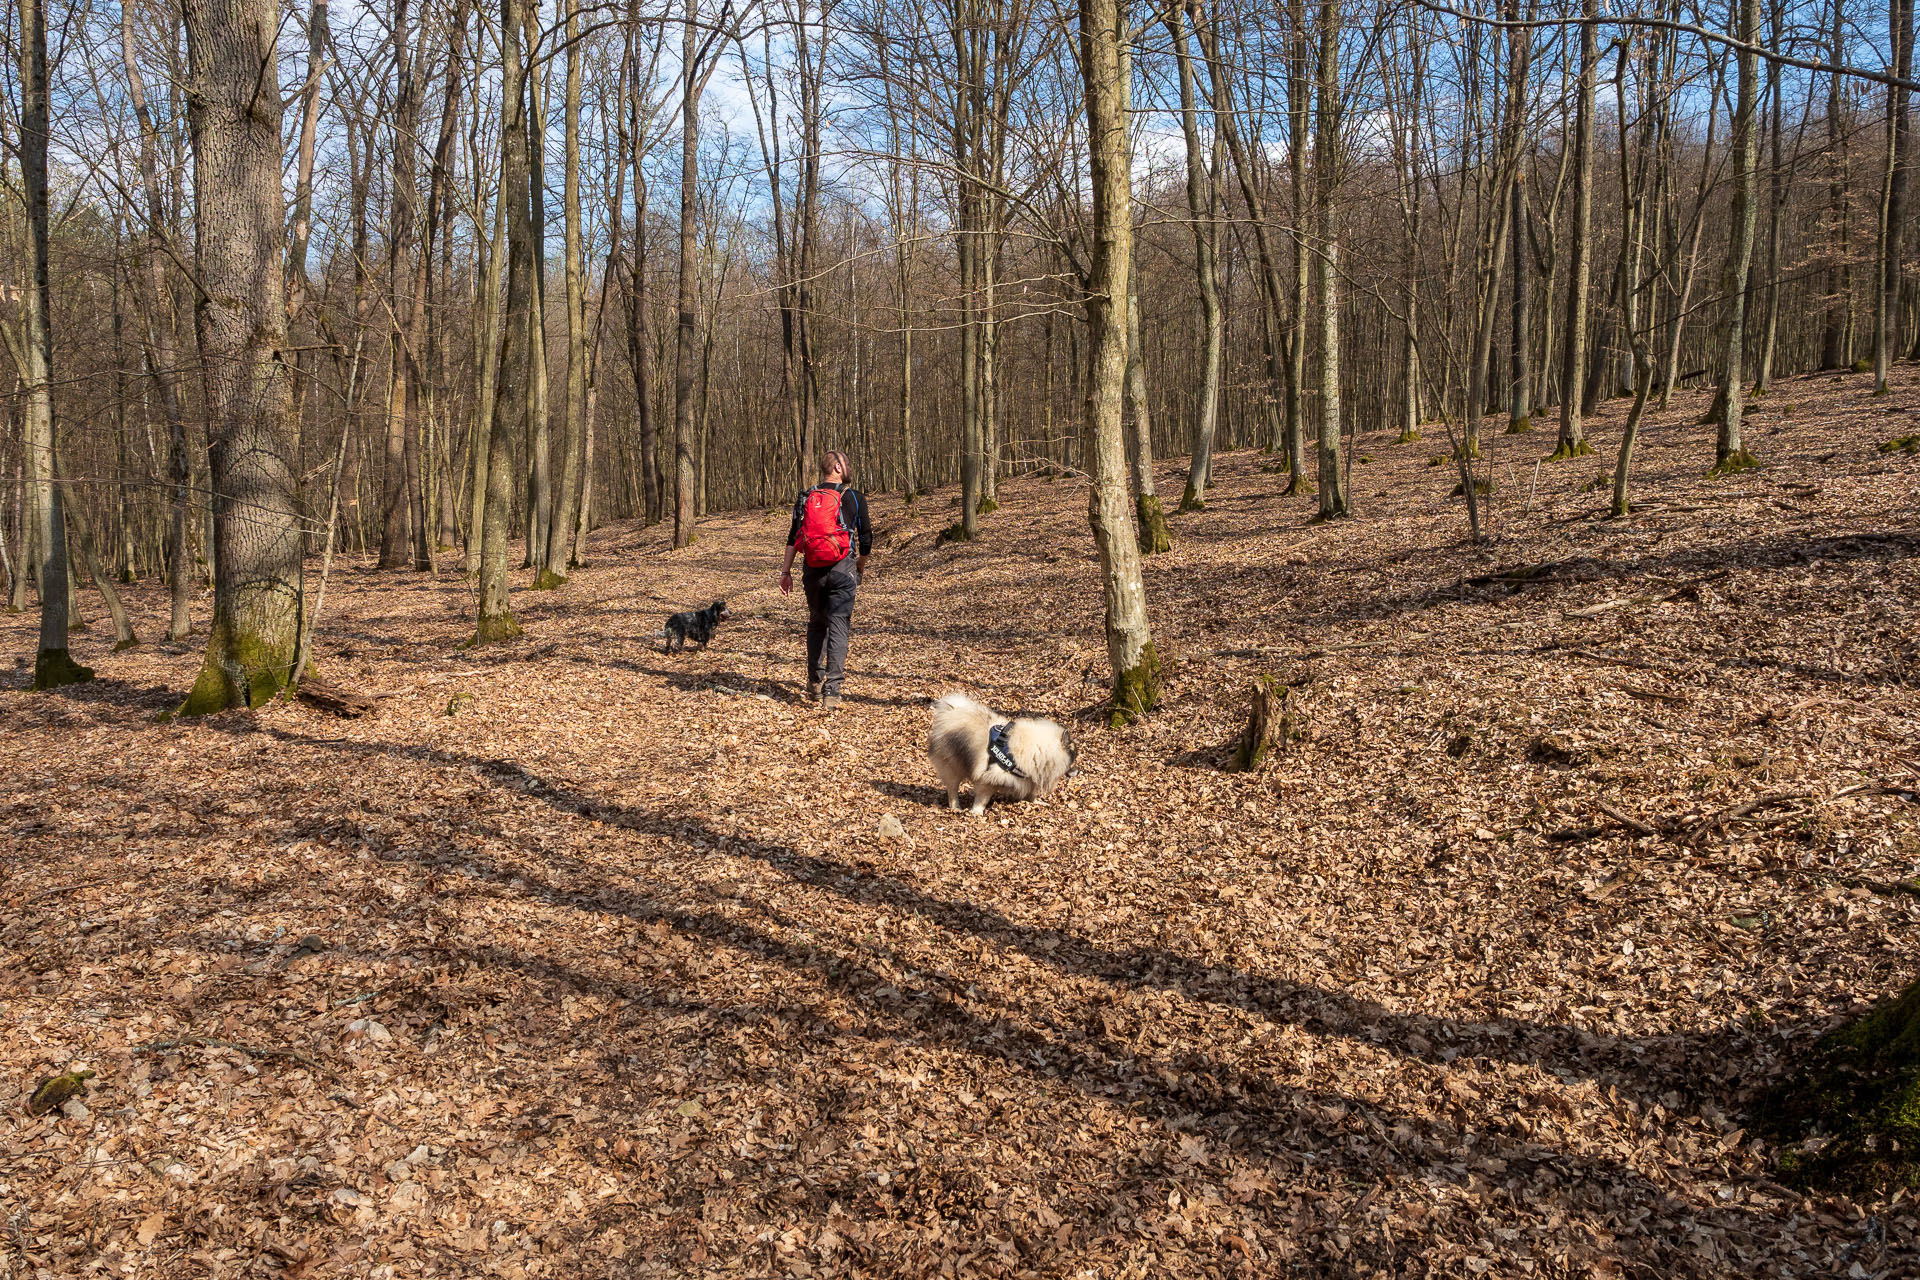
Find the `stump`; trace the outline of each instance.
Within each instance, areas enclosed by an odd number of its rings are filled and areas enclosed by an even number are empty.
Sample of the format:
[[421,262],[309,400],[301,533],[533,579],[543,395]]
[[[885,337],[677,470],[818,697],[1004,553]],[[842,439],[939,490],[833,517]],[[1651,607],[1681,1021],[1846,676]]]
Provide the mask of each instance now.
[[1276,676],[1265,674],[1257,678],[1251,691],[1248,719],[1238,741],[1232,765],[1237,771],[1252,771],[1265,763],[1273,752],[1304,736],[1293,702],[1293,690]]

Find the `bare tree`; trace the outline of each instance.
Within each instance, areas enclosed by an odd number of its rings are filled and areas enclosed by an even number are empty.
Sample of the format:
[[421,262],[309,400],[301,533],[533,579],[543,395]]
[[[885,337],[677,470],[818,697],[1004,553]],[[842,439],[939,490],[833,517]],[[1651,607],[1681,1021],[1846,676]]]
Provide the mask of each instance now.
[[1758,154],[1756,111],[1758,91],[1758,58],[1753,46],[1759,36],[1759,0],[1737,0],[1735,36],[1744,46],[1737,52],[1738,84],[1731,138],[1734,183],[1727,254],[1722,276],[1724,311],[1719,341],[1717,394],[1706,420],[1718,423],[1714,473],[1722,474],[1750,469],[1759,464],[1741,443],[1744,410],[1744,355],[1748,293],[1755,236]]
[[1575,158],[1573,228],[1571,237],[1566,318],[1560,382],[1560,428],[1552,458],[1561,459],[1590,454],[1593,450],[1584,435],[1582,383],[1588,355],[1589,290],[1592,254],[1592,194],[1595,140],[1595,88],[1598,71],[1598,0],[1583,0],[1583,22],[1579,29],[1580,57],[1574,144]]
[[1340,78],[1341,0],[1321,0],[1314,133],[1314,193],[1317,217],[1314,274],[1315,310],[1320,332],[1319,370],[1320,414],[1318,436],[1319,520],[1350,515],[1348,492],[1339,452],[1342,428],[1339,262],[1339,224],[1336,212],[1343,88]]
[[522,630],[511,614],[507,574],[510,512],[513,482],[509,432],[526,423],[529,399],[528,372],[537,317],[528,132],[528,86],[521,55],[523,0],[501,0],[499,37],[502,57],[500,140],[500,202],[505,211],[506,247],[505,289],[497,361],[499,384],[505,394],[496,393],[487,441],[486,489],[480,536],[478,619],[472,644],[479,645],[518,637]]
[[1093,214],[1091,269],[1085,300],[1092,358],[1085,433],[1092,445],[1089,517],[1102,568],[1107,648],[1112,671],[1111,718],[1117,725],[1147,713],[1158,699],[1160,663],[1154,650],[1128,489],[1122,427],[1128,332],[1119,311],[1125,307],[1132,255],[1131,152],[1127,115],[1131,96],[1122,50],[1132,36],[1117,0],[1078,0],[1078,38],[1086,105]]
[[1183,511],[1204,510],[1205,490],[1210,482],[1211,462],[1219,404],[1222,350],[1225,323],[1215,261],[1218,234],[1216,172],[1209,173],[1208,154],[1218,150],[1219,130],[1216,118],[1208,132],[1215,138],[1211,145],[1202,141],[1192,60],[1188,45],[1184,6],[1178,3],[1167,10],[1166,24],[1177,62],[1181,121],[1186,153],[1186,191],[1200,301],[1203,336],[1200,382],[1191,433],[1189,476],[1178,510]]
[[25,393],[24,452],[32,535],[38,557],[36,572],[41,598],[41,620],[32,687],[46,689],[88,680],[93,671],[74,662],[68,654],[70,592],[63,496],[56,481],[55,426],[52,398],[53,340],[50,309],[48,164],[50,113],[45,12],[41,0],[19,0],[21,105],[19,155],[26,211],[25,226],[27,273],[21,332],[4,329]]
[[[1891,359],[1896,345],[1893,332],[1899,299],[1906,233],[1906,213],[1910,142],[1909,92],[1904,84],[1888,85],[1884,128],[1887,149],[1880,224],[1880,252],[1876,282],[1872,364],[1877,395],[1888,394]],[[1905,82],[1913,73],[1915,0],[1889,0],[1889,32],[1893,75]]]
[[[176,378],[177,358],[174,342],[173,302],[167,284],[171,249],[167,233],[166,196],[159,177],[157,130],[147,100],[136,53],[134,22],[137,6],[130,0],[122,6],[122,51],[130,98],[140,130],[139,160],[146,203],[143,269],[135,275],[148,374],[159,395],[168,428],[168,486],[171,522],[167,551],[171,614],[167,637],[180,642],[190,633],[189,603],[192,589],[191,550],[189,544],[190,472],[185,415]],[[300,243],[300,221],[296,216],[296,243]]]

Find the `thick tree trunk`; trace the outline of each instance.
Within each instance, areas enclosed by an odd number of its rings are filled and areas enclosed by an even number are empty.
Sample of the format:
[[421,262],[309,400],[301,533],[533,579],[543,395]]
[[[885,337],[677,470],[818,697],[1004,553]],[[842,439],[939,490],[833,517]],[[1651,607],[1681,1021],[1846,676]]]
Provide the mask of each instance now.
[[1105,628],[1112,673],[1111,721],[1122,724],[1148,712],[1158,698],[1160,674],[1147,615],[1140,561],[1128,490],[1122,422],[1127,359],[1127,330],[1119,311],[1126,306],[1132,253],[1131,160],[1127,119],[1130,97],[1122,50],[1129,36],[1117,0],[1078,0],[1079,40],[1087,106],[1093,216],[1092,276],[1086,302],[1092,352],[1090,393],[1086,402],[1086,435],[1092,445],[1089,517],[1101,563],[1106,610]]
[[504,208],[507,241],[505,295],[496,362],[500,387],[493,404],[493,419],[488,433],[485,499],[480,533],[479,602],[476,632],[471,643],[477,645],[514,638],[522,633],[509,608],[508,565],[513,477],[509,433],[525,426],[528,404],[528,371],[535,305],[534,240],[527,118],[528,87],[521,60],[523,0],[501,0],[502,106],[500,153],[500,200]]
[[212,476],[215,588],[214,612],[205,664],[182,710],[193,715],[263,703],[291,681],[302,616],[302,539],[297,518],[296,480],[289,455],[290,378],[283,262],[282,109],[276,86],[278,6],[267,0],[184,0],[189,65],[187,103],[194,158],[195,264],[202,292],[196,311]]

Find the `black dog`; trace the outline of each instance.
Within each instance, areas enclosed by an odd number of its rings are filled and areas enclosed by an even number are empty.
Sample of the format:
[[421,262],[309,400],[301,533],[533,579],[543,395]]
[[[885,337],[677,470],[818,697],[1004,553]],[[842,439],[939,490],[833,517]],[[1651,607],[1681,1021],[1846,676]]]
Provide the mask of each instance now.
[[725,600],[717,600],[705,609],[684,611],[670,616],[661,635],[665,640],[665,653],[676,653],[683,650],[687,641],[691,640],[703,649],[707,646],[718,623],[731,618]]

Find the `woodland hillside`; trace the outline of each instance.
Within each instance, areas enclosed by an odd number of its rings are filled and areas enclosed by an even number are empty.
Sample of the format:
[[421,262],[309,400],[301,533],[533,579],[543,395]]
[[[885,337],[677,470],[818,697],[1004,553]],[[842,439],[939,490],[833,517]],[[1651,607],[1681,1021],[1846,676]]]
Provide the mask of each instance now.
[[[1005,478],[973,542],[952,541],[957,489],[875,498],[877,548],[858,605],[844,707],[832,715],[801,701],[803,606],[774,590],[785,508],[709,514],[679,551],[667,525],[607,525],[563,588],[514,595],[522,636],[475,649],[471,578],[375,568],[376,548],[335,559],[312,647],[317,678],[374,700],[352,718],[295,699],[191,719],[172,715],[203,669],[200,643],[155,641],[171,600],[151,579],[122,589],[142,645],[119,652],[90,591],[71,648],[94,680],[32,692],[33,618],[0,615],[0,651],[20,656],[0,693],[0,1275],[25,1276],[1911,1276],[1920,1268],[1913,1190],[1804,1180],[1819,1151],[1769,1126],[1765,1101],[1823,1034],[1914,979],[1920,907],[1920,456],[1879,446],[1920,430],[1914,369],[1876,397],[1872,373],[1782,379],[1748,410],[1746,444],[1765,466],[1718,476],[1704,391],[1647,414],[1631,515],[1612,520],[1597,458],[1542,463],[1552,436],[1486,436],[1477,544],[1444,445],[1361,432],[1350,441],[1352,518],[1320,523],[1268,453],[1223,451],[1203,510],[1171,515],[1172,548],[1142,565],[1163,680],[1158,707],[1127,724],[1110,716],[1105,615],[1084,477],[1061,465]],[[1047,802],[947,813],[923,755],[928,699],[952,688],[1070,725],[1080,771]],[[1284,683],[1298,733],[1253,772],[1226,769],[1258,676]],[[707,652],[660,653],[662,618],[723,595],[736,611]],[[94,1072],[60,1109],[29,1115],[36,1083],[67,1070]],[[1628,406],[1605,400],[1587,426],[1610,450]]]

